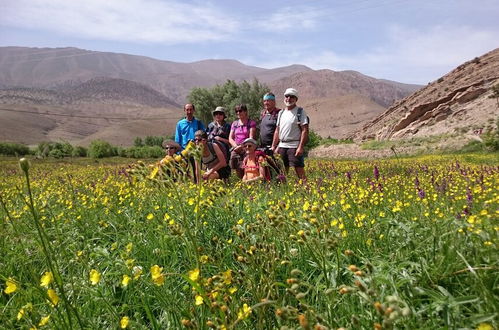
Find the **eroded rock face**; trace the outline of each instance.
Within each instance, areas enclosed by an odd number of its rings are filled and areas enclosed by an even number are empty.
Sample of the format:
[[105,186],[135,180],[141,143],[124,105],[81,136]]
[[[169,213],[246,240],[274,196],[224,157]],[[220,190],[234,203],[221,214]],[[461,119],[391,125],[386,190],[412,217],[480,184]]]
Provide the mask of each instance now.
[[378,140],[397,139],[419,136],[418,137],[458,132],[471,132],[487,126],[499,116],[499,110],[495,101],[489,97],[492,93],[491,88],[499,83],[499,48],[480,57],[461,65],[448,74],[399,102],[355,133],[351,137],[356,141],[374,138]]

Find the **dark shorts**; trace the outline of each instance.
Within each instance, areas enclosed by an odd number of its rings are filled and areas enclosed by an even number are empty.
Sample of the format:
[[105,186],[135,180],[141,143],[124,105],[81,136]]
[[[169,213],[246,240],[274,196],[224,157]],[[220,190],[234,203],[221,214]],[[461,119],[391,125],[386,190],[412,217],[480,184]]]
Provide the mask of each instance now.
[[279,147],[278,152],[282,159],[285,167],[293,167],[304,168],[304,156],[302,155],[297,157],[295,154],[297,148],[283,148]]
[[231,171],[231,167],[230,169],[229,165],[218,170],[217,173],[219,174],[219,178],[222,179],[228,179],[230,177]]

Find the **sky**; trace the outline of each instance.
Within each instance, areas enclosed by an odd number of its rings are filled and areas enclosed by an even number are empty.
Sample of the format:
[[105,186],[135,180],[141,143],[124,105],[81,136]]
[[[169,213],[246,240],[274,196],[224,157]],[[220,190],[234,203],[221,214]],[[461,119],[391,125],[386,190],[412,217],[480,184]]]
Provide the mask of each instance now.
[[300,0],[262,0],[248,1],[226,0],[6,0],[0,0],[0,46],[49,47],[75,47],[89,50],[131,54],[178,62],[191,62],[208,59],[235,59],[245,64],[266,68],[273,68],[295,64],[303,64],[313,69],[354,70],[373,77],[407,83],[426,84],[447,73],[462,63],[499,47],[499,0]]

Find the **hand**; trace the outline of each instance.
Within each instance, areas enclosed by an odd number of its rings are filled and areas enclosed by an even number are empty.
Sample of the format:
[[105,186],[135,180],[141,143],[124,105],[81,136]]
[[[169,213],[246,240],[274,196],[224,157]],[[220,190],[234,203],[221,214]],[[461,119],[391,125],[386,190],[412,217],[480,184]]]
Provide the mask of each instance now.
[[304,151],[303,148],[304,147],[299,147],[296,149],[295,156],[297,156],[297,157],[302,155]]
[[218,141],[219,139],[220,141],[220,137],[219,136],[215,136],[214,139]]

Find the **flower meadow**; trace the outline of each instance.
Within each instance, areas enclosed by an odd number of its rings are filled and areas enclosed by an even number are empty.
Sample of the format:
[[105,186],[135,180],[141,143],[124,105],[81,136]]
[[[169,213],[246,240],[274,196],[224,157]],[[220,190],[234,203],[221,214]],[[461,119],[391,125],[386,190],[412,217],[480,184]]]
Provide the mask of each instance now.
[[68,329],[72,328],[117,329],[211,328],[216,329],[360,329],[426,329],[449,328],[492,329],[497,327],[499,285],[498,239],[499,221],[499,166],[496,154],[485,155],[469,154],[364,161],[311,159],[306,162],[308,182],[299,182],[292,176],[285,182],[244,185],[233,178],[229,184],[218,182],[195,184],[177,174],[186,170],[182,158],[166,160],[163,165],[114,160],[108,164],[78,160],[66,162],[0,159],[0,290],[0,327],[12,329]]

